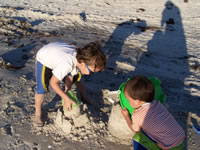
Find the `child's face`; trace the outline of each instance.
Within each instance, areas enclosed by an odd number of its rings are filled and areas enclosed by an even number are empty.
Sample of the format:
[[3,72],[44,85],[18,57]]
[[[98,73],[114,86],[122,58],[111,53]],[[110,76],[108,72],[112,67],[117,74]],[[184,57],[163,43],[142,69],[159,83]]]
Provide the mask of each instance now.
[[128,94],[125,90],[124,93],[127,99],[128,99],[131,106],[136,109],[142,106],[143,103],[141,103],[143,102],[137,99],[134,99],[128,95]]

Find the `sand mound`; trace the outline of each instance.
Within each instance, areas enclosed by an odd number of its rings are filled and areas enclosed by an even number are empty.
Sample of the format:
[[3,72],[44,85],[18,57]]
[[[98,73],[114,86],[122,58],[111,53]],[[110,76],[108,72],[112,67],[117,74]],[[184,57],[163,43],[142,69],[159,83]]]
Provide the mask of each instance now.
[[[130,140],[131,140],[134,134],[129,128],[126,122],[121,113],[120,106],[119,104],[112,106],[112,110],[110,114],[108,123],[102,122],[103,121],[97,122],[96,123],[92,117],[88,117],[88,115],[83,109],[87,111],[87,109],[88,109],[86,105],[83,105],[75,107],[70,111],[66,111],[58,110],[55,119],[54,124],[55,122],[55,127],[62,130],[63,132],[62,134],[67,137],[69,137],[73,140],[78,141],[82,141],[90,138],[94,138],[100,136],[100,135],[106,137],[108,140],[118,142],[122,144],[130,144]],[[105,125],[108,124],[107,126]]]
[[58,109],[57,115],[55,121],[55,123],[56,127],[60,128],[66,135],[70,134],[72,126],[69,120],[64,119],[61,111],[59,110]]
[[121,113],[121,109],[119,104],[112,106],[112,110],[109,118],[108,127],[108,129],[112,135],[118,138],[124,140],[128,140],[129,142],[132,138],[134,134],[132,130],[131,131],[126,122],[126,121]]
[[63,111],[62,108],[58,110],[56,116],[54,120],[55,127],[58,129],[61,129],[62,133],[65,137],[70,138],[75,141],[81,141],[86,140],[90,138],[95,138],[99,136],[100,136],[104,137],[110,141],[118,142],[122,144],[130,144],[130,140],[131,140],[134,134],[129,128],[126,123],[121,113],[120,107],[119,104],[112,107],[112,111],[110,115],[110,117],[108,113],[109,118],[109,122],[104,122],[102,121],[96,122],[93,117],[88,115],[88,108],[86,104],[74,107],[71,111]]

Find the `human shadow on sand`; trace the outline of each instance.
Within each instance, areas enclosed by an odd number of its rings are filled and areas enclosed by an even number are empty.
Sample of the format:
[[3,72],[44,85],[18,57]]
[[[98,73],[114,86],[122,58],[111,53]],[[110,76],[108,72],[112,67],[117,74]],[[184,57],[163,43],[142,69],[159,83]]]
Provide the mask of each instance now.
[[[131,49],[127,46],[126,41],[132,34],[137,35],[145,31],[147,25],[145,21],[141,21],[137,22],[131,21],[124,22],[118,25],[109,38],[105,44],[103,48],[108,57],[108,63],[107,70],[101,73],[96,74],[98,81],[95,81],[100,89],[118,90],[120,84],[125,81],[130,77],[137,75],[143,75],[149,77],[156,76],[161,80],[163,89],[167,96],[167,100],[166,105],[168,109],[179,123],[184,129],[186,134],[186,140],[185,147],[188,147],[187,141],[188,131],[188,127],[187,120],[189,116],[189,112],[199,115],[199,104],[197,105],[199,97],[191,95],[190,89],[193,88],[199,90],[199,87],[193,84],[186,85],[185,83],[191,75],[195,76],[191,71],[188,60],[191,56],[187,53],[187,47],[186,38],[184,34],[184,30],[182,22],[181,12],[179,8],[173,3],[170,1],[165,2],[165,8],[162,13],[161,24],[160,29],[156,30],[151,40],[148,41],[147,46],[147,52],[142,52],[142,55],[137,55],[138,52],[137,47]],[[131,71],[124,72],[117,69],[117,61],[125,62],[130,64],[136,68]],[[135,57],[135,61],[127,56]],[[97,84],[99,82],[104,83],[102,84]],[[107,121],[108,117],[103,121]]]
[[[122,83],[126,78],[127,73],[122,72],[124,71],[119,71],[119,69],[117,69],[117,61],[121,62],[125,62],[135,66],[138,60],[137,53],[134,52],[138,50],[136,49],[138,48],[134,49],[129,48],[128,44],[126,44],[127,39],[132,35],[136,35],[140,34],[145,31],[146,27],[147,27],[146,22],[145,20],[140,20],[139,18],[135,20],[133,19],[132,19],[128,21],[120,23],[113,32],[105,44],[103,48],[108,58],[107,61],[107,70],[104,71],[106,79],[104,79],[104,84],[105,82],[103,89],[107,89],[114,90],[118,89],[121,80]],[[102,75],[97,73],[97,77],[99,75],[101,80]],[[136,61],[132,60],[132,56],[133,58],[135,55]],[[116,78],[118,82],[116,84]]]
[[185,143],[185,147],[187,150],[188,144],[187,138],[188,134],[188,122],[189,112],[191,112],[199,115],[199,109],[197,106],[197,104],[199,97],[191,95],[190,88],[196,88],[199,90],[200,88],[194,85],[190,84],[189,85],[185,84],[193,74],[191,71],[188,60],[191,56],[187,53],[187,47],[186,38],[184,34],[184,30],[182,22],[181,13],[180,9],[176,5],[170,1],[165,3],[165,8],[162,13],[161,26],[165,30],[157,30],[154,34],[152,38],[147,44],[147,52],[142,55],[139,62],[135,65],[134,75],[139,74],[147,76],[155,76],[159,78],[162,82],[162,86],[167,96],[167,100],[166,104],[167,108],[172,114],[178,122],[183,128],[185,132],[186,136]]
[[[87,84],[89,85],[90,93],[94,98],[95,102],[94,106],[92,106],[91,110],[89,106],[89,111],[91,111],[91,115],[96,119],[93,120],[101,120],[105,122],[108,122],[108,117],[107,112],[106,112],[101,109],[110,109],[110,105],[108,104],[104,104],[103,99],[103,95],[98,93],[99,92],[95,93],[95,91],[101,91],[102,89],[117,90],[119,87],[120,83],[124,81],[126,77],[126,73],[123,72],[118,69],[116,69],[117,67],[116,61],[125,62],[127,62],[135,64],[135,62],[131,59],[128,57],[124,57],[120,55],[123,53],[124,47],[123,47],[128,37],[132,34],[137,35],[145,31],[146,25],[146,24],[145,20],[135,19],[136,20],[131,19],[131,20],[126,21],[119,24],[117,26],[113,32],[105,43],[103,47],[103,50],[107,56],[107,66],[105,70],[105,71],[97,73],[86,79]],[[129,48],[128,51],[128,56],[136,51]],[[89,84],[91,80],[92,84]]]

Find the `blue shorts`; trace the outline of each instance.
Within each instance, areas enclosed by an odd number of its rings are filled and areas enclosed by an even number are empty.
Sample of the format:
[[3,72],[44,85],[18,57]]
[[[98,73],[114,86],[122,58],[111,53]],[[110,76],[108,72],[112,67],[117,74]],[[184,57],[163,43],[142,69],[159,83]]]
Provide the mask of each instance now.
[[36,92],[38,94],[44,94],[48,92],[48,90],[49,82],[52,76],[52,70],[42,64],[38,61],[36,61],[36,83],[37,81]]
[[[38,61],[36,61],[36,83],[37,81],[36,92],[38,94],[44,94],[48,92],[49,82],[52,76],[52,69],[49,68],[45,66]],[[78,72],[78,74],[73,77],[72,85],[73,84],[79,82],[81,80],[81,76],[82,76],[80,72]],[[65,79],[65,77],[63,80],[64,83]]]

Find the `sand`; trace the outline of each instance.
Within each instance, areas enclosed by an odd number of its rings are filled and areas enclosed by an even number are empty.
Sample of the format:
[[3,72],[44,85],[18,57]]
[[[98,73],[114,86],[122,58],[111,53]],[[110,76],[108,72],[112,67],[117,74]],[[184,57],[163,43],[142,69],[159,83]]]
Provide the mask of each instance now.
[[[200,123],[200,107],[199,95],[200,91],[199,84],[200,69],[199,61],[200,49],[199,34],[200,36],[199,24],[200,2],[193,0],[172,0],[170,3],[165,0],[123,0],[119,1],[113,0],[103,0],[95,1],[91,0],[83,1],[76,0],[72,1],[64,0],[55,1],[49,0],[22,0],[18,1],[10,0],[0,0],[0,35],[1,33],[0,51],[0,149],[5,150],[9,149],[24,150],[45,150],[52,149],[95,150],[99,149],[106,150],[129,150],[131,147],[131,140],[122,140],[120,135],[116,134],[110,129],[110,124],[109,120],[113,110],[117,105],[117,94],[109,95],[108,93],[118,90],[120,84],[132,76],[139,74],[149,77],[156,76],[162,81],[162,87],[167,97],[167,101],[165,105],[184,129],[186,134],[186,140],[185,149],[198,150],[200,146],[199,142],[200,136],[191,126],[199,127]],[[32,123],[32,117],[34,113],[35,71],[35,56],[38,50],[44,45],[55,41],[62,41],[74,44],[76,46],[82,46],[92,41],[99,41],[102,45],[104,51],[108,59],[108,64],[105,71],[84,78],[88,93],[93,99],[95,105],[89,106],[85,104],[81,105],[78,115],[73,117],[67,117],[62,114],[62,106],[60,97],[50,88],[50,92],[46,96],[43,109],[45,125],[42,127],[35,127]],[[76,93],[76,87],[72,88]],[[112,98],[111,102],[108,97]]]

